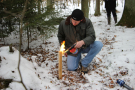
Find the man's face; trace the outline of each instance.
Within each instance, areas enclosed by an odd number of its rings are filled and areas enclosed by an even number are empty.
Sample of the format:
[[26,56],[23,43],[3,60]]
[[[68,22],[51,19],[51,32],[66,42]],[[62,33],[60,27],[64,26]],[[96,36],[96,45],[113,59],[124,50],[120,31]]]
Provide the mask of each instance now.
[[71,18],[71,19],[73,26],[75,26],[79,24],[82,20],[78,21],[75,20]]

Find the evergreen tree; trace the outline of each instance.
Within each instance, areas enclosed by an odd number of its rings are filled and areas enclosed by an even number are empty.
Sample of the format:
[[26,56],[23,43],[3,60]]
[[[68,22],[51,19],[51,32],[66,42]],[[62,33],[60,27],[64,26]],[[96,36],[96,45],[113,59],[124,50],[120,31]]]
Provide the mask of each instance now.
[[[47,7],[43,7],[43,9],[40,5],[42,4],[42,0],[28,0],[27,6],[23,20],[23,30],[26,30],[28,39],[28,45],[29,43],[29,38],[30,32],[35,32],[39,31],[41,36],[44,36],[45,38],[49,38],[52,32],[55,32],[53,31],[58,30],[53,26],[59,24],[60,22],[63,18],[59,18],[58,16],[58,12],[53,8],[53,4],[48,5]],[[15,26],[18,25],[20,26],[20,19],[24,6],[26,0],[18,0],[20,1],[12,0],[4,0],[0,2],[0,6],[3,8],[0,8],[0,24],[2,27],[0,29],[0,34],[2,38],[5,33],[7,37],[11,32],[15,30]]]
[[13,0],[15,1],[9,0],[2,0],[0,3],[0,8],[1,6],[0,10],[0,14],[1,12],[0,17],[0,26],[1,24],[0,33],[1,33],[0,37],[4,37],[9,35],[11,32],[15,30],[15,25],[19,23],[17,23],[19,19],[18,17],[19,17],[20,10],[21,12],[23,7],[22,6],[22,0],[21,1],[17,1]]

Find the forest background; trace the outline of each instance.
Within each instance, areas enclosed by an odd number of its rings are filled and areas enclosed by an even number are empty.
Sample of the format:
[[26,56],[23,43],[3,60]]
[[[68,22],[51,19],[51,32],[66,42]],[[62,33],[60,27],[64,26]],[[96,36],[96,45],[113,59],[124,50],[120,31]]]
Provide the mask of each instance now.
[[[80,5],[86,17],[91,18],[91,14],[90,9],[92,6],[91,7],[91,3],[93,3],[94,11],[94,16],[98,17],[102,15],[101,6],[103,6],[103,0],[41,0],[22,0],[18,1],[12,0],[1,0],[0,5],[0,32],[0,47],[9,45],[12,53],[12,46],[19,50],[19,55],[18,71],[20,72],[20,67],[21,55],[26,58],[30,61],[32,61],[32,57],[29,56],[34,55],[41,54],[45,55],[43,59],[40,59],[35,62],[39,65],[47,60],[47,53],[49,52],[47,46],[47,45],[51,43],[47,40],[54,35],[57,31],[58,25],[59,24],[61,20],[65,19],[67,16],[71,14],[71,11],[70,13],[65,11],[70,4],[80,7]],[[118,23],[117,25],[126,26],[132,28],[135,26],[134,20],[133,16],[135,12],[135,5],[134,7],[135,2],[132,0],[125,0],[125,5],[122,4],[124,8],[122,17]],[[38,48],[34,47],[34,43],[36,43],[36,47],[38,43],[37,41],[41,39],[44,45],[45,49]],[[26,88],[25,84],[24,84],[22,79],[21,78],[21,82],[24,86],[26,90]],[[10,36],[14,36],[14,37],[10,39],[6,39]],[[12,39],[16,39],[13,41],[8,42],[7,41]],[[3,80],[6,80],[4,79],[0,79],[3,84]],[[112,85],[108,86],[107,84],[108,87],[115,87]],[[102,42],[108,42],[107,38],[106,40]],[[122,11],[118,11],[116,12],[121,12],[122,14]],[[34,51],[32,48],[36,48]],[[21,73],[20,73],[20,78],[21,76],[22,78]],[[124,2],[124,0],[119,1]],[[117,1],[117,6],[118,4],[118,0]],[[31,52],[32,50],[35,52]],[[48,87],[46,86],[46,88],[50,88]],[[56,52],[57,54],[57,51],[53,51]]]

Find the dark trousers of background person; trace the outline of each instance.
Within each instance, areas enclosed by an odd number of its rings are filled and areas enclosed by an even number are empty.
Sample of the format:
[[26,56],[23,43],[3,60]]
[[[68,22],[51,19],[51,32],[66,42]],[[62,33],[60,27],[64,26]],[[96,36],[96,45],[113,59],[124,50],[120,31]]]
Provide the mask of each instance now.
[[107,15],[108,21],[109,26],[110,25],[111,17],[111,12],[112,12],[114,19],[115,23],[117,23],[117,19],[116,10],[115,8],[106,8]]

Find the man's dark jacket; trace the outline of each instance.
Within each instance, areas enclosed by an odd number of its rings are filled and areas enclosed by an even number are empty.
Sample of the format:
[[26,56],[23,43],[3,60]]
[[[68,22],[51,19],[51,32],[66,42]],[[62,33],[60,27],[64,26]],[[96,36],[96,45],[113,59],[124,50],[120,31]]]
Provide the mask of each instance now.
[[104,0],[105,2],[105,8],[110,9],[117,7],[116,6],[116,0]]
[[[84,47],[83,45],[84,48],[88,46],[94,42],[96,38],[95,36],[95,32],[91,21],[89,20],[91,19],[83,18],[83,20],[75,27],[73,26],[71,22],[71,16],[68,16],[66,20],[62,20],[59,26],[58,33],[58,35],[57,35],[60,45],[64,40],[65,42],[65,49],[69,48],[71,46],[78,41],[83,40],[85,43]],[[74,55],[69,52],[68,54],[75,56],[77,55]]]

